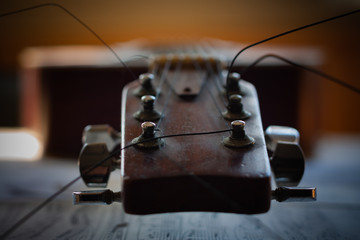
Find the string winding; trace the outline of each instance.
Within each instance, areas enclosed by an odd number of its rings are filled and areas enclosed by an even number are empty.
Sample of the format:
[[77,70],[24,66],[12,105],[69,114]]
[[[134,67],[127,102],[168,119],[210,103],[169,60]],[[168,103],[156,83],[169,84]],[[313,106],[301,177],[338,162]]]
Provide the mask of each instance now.
[[[105,42],[98,34],[85,23],[67,9],[61,5],[56,3],[45,3],[1,14],[0,13],[0,18],[17,14],[36,9],[50,6],[60,8],[84,27],[102,43],[130,73],[133,79],[137,79],[134,74],[124,61],[119,56],[112,47]],[[281,33],[257,42],[247,46],[238,52],[232,60],[229,67],[226,79],[226,83],[227,95],[229,91],[229,75],[231,72],[234,64],[240,54],[246,50],[252,47],[283,36],[288,34],[308,28],[327,22],[354,14],[360,12],[360,9],[357,10],[326,19],[306,25]],[[13,225],[4,233],[0,237],[1,240],[6,238],[34,215],[81,178],[81,176],[78,176],[49,197]],[[88,170],[83,173],[86,174],[90,172],[118,154],[123,150],[134,146],[137,144],[160,139],[176,137],[182,137],[200,135],[217,134],[231,131],[230,127],[229,129],[216,131],[203,132],[189,133],[185,133],[166,135],[144,140],[137,143],[132,143],[114,151],[110,155],[88,169]],[[339,84],[352,90],[359,93],[359,89],[354,87],[317,70],[308,68],[300,65],[278,56],[272,54],[268,54],[259,59],[249,67],[243,71],[243,75],[248,70],[259,62],[268,57],[275,57],[295,66],[311,71]]]
[[254,67],[260,62],[267,58],[268,58],[272,57],[287,63],[291,65],[308,71],[318,75],[322,77],[346,88],[358,94],[360,94],[360,89],[354,86],[323,72],[319,70],[293,62],[290,60],[278,55],[274,54],[267,54],[263,56],[254,61],[252,64],[247,67],[241,72],[241,76],[245,76],[247,72]]
[[235,56],[232,60],[228,69],[228,71],[226,79],[226,84],[227,98],[229,98],[228,93],[229,95],[229,77],[232,71],[235,62],[239,56],[239,55],[245,51],[250,48],[269,41],[289,34],[308,28],[321,24],[341,18],[346,17],[350,15],[359,13],[360,9],[359,9],[339,15],[325,19],[305,25],[302,26],[297,28],[292,29],[276,35],[267,38],[249,45],[240,50]]
[[[226,129],[224,130],[212,131],[204,132],[186,133],[174,134],[166,135],[140,141],[136,143],[131,143],[127,145],[122,148],[116,150],[109,154],[109,156],[100,161],[82,173],[86,175],[107,161],[114,157],[118,155],[121,151],[139,144],[156,140],[161,139],[177,137],[195,136],[200,135],[204,135],[217,134],[231,131],[231,129]],[[0,239],[4,239],[12,233],[33,216],[67,189],[79,180],[81,179],[81,176],[78,176],[71,181],[49,197],[23,217],[14,224],[6,231],[0,236]]]

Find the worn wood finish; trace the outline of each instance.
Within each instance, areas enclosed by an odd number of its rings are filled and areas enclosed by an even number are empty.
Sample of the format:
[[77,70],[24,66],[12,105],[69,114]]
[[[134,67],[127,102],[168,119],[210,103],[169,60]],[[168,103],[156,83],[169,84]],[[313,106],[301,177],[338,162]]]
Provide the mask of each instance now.
[[[244,82],[242,86],[246,93],[243,99],[244,107],[252,113],[252,117],[246,121],[246,132],[257,141],[254,145],[240,149],[226,148],[221,141],[230,134],[228,133],[209,135],[178,137],[165,139],[165,145],[157,150],[142,150],[132,147],[122,151],[122,173],[123,205],[126,212],[137,214],[186,211],[211,211],[245,213],[249,214],[267,212],[270,205],[270,167],[265,145],[259,107],[255,88],[250,83]],[[155,106],[156,110],[163,111],[164,117],[158,126],[162,135],[211,131],[227,129],[231,122],[223,120],[220,111],[224,111],[223,96],[217,89],[213,80],[209,77],[198,96],[190,99],[183,99],[170,90],[168,83],[163,84],[160,96]],[[123,89],[122,110],[122,146],[129,144],[133,139],[141,134],[140,122],[136,121],[132,116],[140,107],[140,100],[131,93],[138,86],[138,82],[132,82]],[[169,83],[173,79],[168,79]]]

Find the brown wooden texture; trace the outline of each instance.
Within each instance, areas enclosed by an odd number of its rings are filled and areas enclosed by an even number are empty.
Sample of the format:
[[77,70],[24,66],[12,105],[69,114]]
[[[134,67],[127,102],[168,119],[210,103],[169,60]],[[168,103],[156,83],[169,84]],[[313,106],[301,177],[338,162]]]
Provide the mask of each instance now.
[[[123,202],[125,211],[129,213],[142,214],[165,212],[190,211],[212,211],[246,213],[260,213],[268,211],[270,204],[270,167],[265,145],[259,107],[255,88],[249,83],[243,81],[242,86],[246,93],[243,99],[244,107],[253,114],[247,121],[245,129],[250,136],[254,137],[256,141],[254,145],[240,149],[228,148],[223,145],[222,141],[229,133],[195,136],[188,136],[165,139],[165,145],[157,150],[142,150],[132,147],[122,151],[122,174]],[[227,129],[231,123],[222,118],[221,113],[225,108],[222,95],[215,86],[214,77],[208,77],[198,97],[190,99],[183,99],[176,95],[169,87],[173,79],[169,79],[162,87],[160,96],[154,107],[165,115],[158,126],[161,135],[214,131]],[[140,109],[140,100],[131,93],[138,86],[138,82],[132,82],[123,89],[122,112],[122,146],[129,144],[133,139],[141,134],[140,123],[131,116]]]

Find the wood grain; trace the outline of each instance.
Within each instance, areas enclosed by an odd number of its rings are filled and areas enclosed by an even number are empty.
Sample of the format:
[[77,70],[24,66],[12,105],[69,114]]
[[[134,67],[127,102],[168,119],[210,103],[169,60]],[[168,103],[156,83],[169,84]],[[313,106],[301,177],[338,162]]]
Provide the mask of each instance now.
[[[222,141],[230,133],[198,136],[171,138],[165,139],[165,145],[158,150],[140,150],[136,148],[130,148],[122,151],[123,199],[125,211],[129,213],[142,214],[165,212],[192,211],[212,211],[246,213],[257,213],[266,212],[270,205],[270,167],[265,145],[258,102],[255,88],[249,83],[243,81],[243,88],[246,93],[243,100],[244,107],[252,113],[252,117],[246,121],[246,132],[257,140],[255,145],[237,149],[224,147]],[[184,133],[203,132],[228,129],[230,122],[223,120],[220,112],[225,110],[222,100],[223,95],[217,91],[214,80],[208,78],[199,95],[194,98],[188,99],[181,98],[169,89],[170,79],[163,87],[155,108],[164,113],[159,127],[162,135]],[[122,146],[129,144],[133,139],[141,134],[140,122],[134,120],[132,116],[140,107],[140,100],[131,93],[137,86],[137,82],[132,82],[123,90],[122,127]]]

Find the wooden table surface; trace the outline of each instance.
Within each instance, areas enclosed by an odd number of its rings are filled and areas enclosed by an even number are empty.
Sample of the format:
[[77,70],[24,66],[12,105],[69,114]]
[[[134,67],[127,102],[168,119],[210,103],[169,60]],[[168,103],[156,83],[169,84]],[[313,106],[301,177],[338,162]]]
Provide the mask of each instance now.
[[[161,214],[143,216],[129,215],[123,212],[121,204],[115,204],[108,206],[73,206],[71,196],[72,191],[87,189],[81,181],[76,183],[9,236],[8,239],[163,239],[171,240],[180,239],[190,240],[211,239],[248,239],[252,240],[261,239],[360,239],[360,137],[329,137],[322,140],[318,145],[312,161],[308,161],[304,177],[299,186],[316,186],[318,190],[318,202],[306,203],[281,203],[273,202],[270,210],[267,214],[253,215],[248,215],[217,213],[205,213],[201,212]],[[31,163],[21,162],[0,162],[0,234],[4,232],[20,218],[61,187],[78,175],[77,164],[73,161],[66,161],[59,159],[45,159],[38,162]],[[119,190],[119,172],[111,176],[109,188],[115,190]]]

